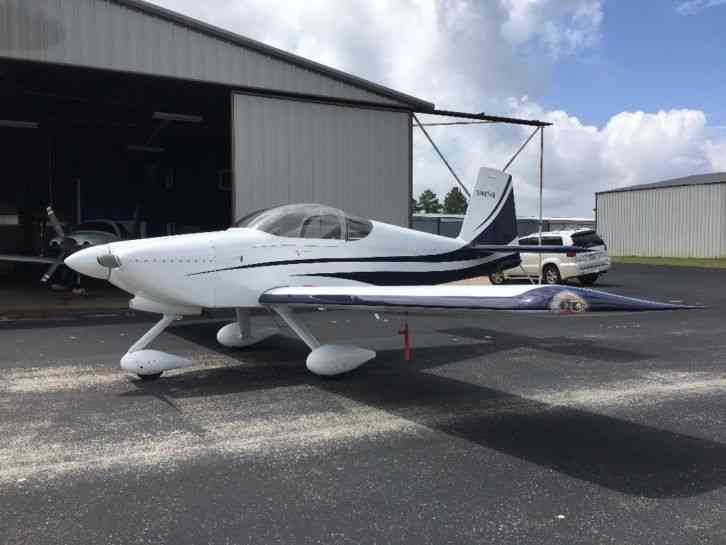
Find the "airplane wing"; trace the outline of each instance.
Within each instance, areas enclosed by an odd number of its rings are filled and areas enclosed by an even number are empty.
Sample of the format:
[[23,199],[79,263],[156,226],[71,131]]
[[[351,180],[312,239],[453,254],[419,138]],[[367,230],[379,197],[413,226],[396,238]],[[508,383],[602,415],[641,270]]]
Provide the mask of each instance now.
[[52,264],[58,263],[60,260],[57,258],[42,257],[36,256],[31,256],[8,254],[0,254],[0,261],[25,262],[33,263]]
[[322,307],[334,309],[360,309],[378,311],[404,311],[408,312],[437,310],[450,311],[457,310],[480,311],[547,311],[559,314],[611,311],[636,311],[671,310],[696,307],[657,302],[622,296],[601,291],[568,286],[536,286],[530,285],[508,286],[436,285],[429,286],[321,286],[279,287],[263,293],[259,299],[260,303],[270,306],[307,307]]

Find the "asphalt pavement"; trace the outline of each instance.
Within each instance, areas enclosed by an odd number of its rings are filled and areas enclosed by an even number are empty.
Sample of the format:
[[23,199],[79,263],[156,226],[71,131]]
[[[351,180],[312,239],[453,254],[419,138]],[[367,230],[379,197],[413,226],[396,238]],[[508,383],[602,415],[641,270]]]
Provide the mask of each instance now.
[[[332,380],[312,376],[303,366],[308,349],[287,330],[249,350],[228,350],[216,344],[215,335],[224,318],[179,322],[159,338],[154,347],[194,359],[197,366],[169,373],[155,383],[142,382],[117,368],[122,354],[152,323],[137,316],[85,315],[59,320],[0,321],[0,544],[222,543],[441,544],[451,543],[544,544],[701,544],[726,542],[726,271],[618,265],[597,287],[618,293],[707,306],[698,310],[601,316],[486,315],[410,317],[414,361],[404,362],[399,317],[352,312],[308,312],[304,319],[321,340],[352,343],[377,350],[379,357],[351,374]],[[276,323],[271,315],[254,317],[255,325]]]

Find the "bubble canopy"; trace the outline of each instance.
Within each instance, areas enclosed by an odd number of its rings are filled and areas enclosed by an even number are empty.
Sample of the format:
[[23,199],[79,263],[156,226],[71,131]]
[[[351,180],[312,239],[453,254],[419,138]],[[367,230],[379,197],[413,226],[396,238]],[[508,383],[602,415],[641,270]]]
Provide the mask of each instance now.
[[347,214],[341,210],[320,204],[293,204],[255,211],[237,221],[234,226],[240,228],[247,228],[262,231],[272,235],[291,238],[326,239],[355,241],[364,238],[371,232],[373,225],[371,221]]

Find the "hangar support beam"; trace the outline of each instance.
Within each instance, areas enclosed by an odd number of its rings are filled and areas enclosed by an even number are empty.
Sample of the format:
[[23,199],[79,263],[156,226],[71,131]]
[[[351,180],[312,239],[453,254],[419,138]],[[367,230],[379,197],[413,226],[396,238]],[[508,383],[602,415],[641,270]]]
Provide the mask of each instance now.
[[552,123],[539,120],[530,120],[528,119],[489,115],[484,113],[472,113],[464,112],[433,109],[429,111],[423,110],[417,110],[417,113],[467,119],[497,123],[543,127],[552,125]]
[[[544,128],[552,125],[552,123],[539,120],[533,120],[500,116],[493,116],[482,113],[472,113],[434,109],[430,111],[419,111],[418,113],[448,117],[469,119],[469,122],[455,122],[422,124],[413,112],[412,119],[421,130],[436,152],[465,194],[467,199],[471,199],[471,193],[458,176],[442,152],[427,131],[425,126],[435,126],[502,123],[506,124],[535,127],[531,134],[523,142],[503,168],[502,171],[506,171],[535,136],[539,133],[540,137],[539,154],[539,242],[541,246],[543,226],[543,194],[544,140]],[[539,284],[542,280],[542,255],[539,254]]]

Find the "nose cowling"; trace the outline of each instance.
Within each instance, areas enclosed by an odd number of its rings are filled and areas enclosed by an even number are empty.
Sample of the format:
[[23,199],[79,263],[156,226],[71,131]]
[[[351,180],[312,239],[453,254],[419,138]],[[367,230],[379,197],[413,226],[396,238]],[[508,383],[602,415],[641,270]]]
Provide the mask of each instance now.
[[214,307],[214,297],[216,285],[214,239],[214,233],[201,233],[115,242],[109,245],[110,252],[96,257],[103,264],[112,266],[105,270],[111,283],[129,293],[161,303],[199,307]]
[[77,272],[87,276],[102,279],[106,279],[108,275],[108,264],[104,264],[110,254],[109,249],[107,245],[99,245],[83,249],[76,252],[71,255],[64,260],[65,265]]

